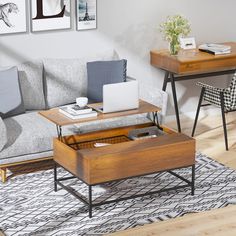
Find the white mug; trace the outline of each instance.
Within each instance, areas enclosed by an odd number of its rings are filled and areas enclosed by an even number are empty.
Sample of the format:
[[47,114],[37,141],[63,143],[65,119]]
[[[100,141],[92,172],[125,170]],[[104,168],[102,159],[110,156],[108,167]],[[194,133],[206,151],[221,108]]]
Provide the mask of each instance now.
[[76,98],[76,103],[80,108],[84,108],[88,103],[88,98],[86,97],[78,97],[80,98]]

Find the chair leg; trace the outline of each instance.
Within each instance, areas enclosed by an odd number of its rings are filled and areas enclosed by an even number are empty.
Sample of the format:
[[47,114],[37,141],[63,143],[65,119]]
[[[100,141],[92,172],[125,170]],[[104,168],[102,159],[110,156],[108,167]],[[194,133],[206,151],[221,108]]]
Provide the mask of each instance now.
[[222,117],[223,125],[224,133],[225,143],[226,151],[228,151],[228,141],[227,134],[226,121],[225,117],[224,102],[224,96],[223,92],[220,93],[221,107]]
[[6,174],[7,170],[4,166],[4,168],[0,168],[1,174],[1,179],[3,183],[5,183],[7,179]]
[[196,114],[193,128],[192,133],[191,137],[192,136],[193,137],[195,133],[195,131],[197,124],[198,119],[201,106],[203,98],[205,92],[205,88],[202,88],[201,91],[198,105]]

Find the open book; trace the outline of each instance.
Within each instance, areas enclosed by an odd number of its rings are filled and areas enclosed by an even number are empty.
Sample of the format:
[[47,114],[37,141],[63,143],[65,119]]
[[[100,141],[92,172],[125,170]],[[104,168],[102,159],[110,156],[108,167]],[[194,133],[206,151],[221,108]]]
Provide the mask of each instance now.
[[222,44],[218,44],[208,43],[207,44],[203,44],[199,46],[199,50],[205,52],[210,53],[216,55],[228,54],[231,53],[231,46],[226,45]]

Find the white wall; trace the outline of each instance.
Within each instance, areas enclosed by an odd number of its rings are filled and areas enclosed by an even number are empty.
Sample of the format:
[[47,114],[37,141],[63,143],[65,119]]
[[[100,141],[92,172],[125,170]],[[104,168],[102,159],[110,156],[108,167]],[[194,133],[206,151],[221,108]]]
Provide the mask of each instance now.
[[[111,48],[115,48],[123,58],[128,58],[128,74],[135,77],[142,83],[146,83],[152,86],[162,88],[163,72],[149,65],[149,53],[150,49],[167,47],[167,43],[163,41],[158,29],[159,24],[165,19],[167,15],[180,14],[184,15],[190,20],[192,27],[192,36],[195,36],[197,43],[208,42],[212,42],[235,41],[236,35],[236,30],[235,12],[236,4],[235,0],[222,1],[218,0],[148,0],[144,1],[138,0],[98,0],[98,29],[95,30],[79,32],[75,31],[75,19],[73,19],[73,29],[64,31],[56,31],[40,33],[33,33],[3,36],[0,37],[0,65],[5,66],[14,64],[34,58],[50,57],[71,58],[81,56],[106,49]],[[178,82],[177,88],[181,113],[195,111],[199,92],[195,85],[196,80]],[[223,86],[227,83],[227,79],[221,78],[203,79],[206,81]],[[173,114],[172,101],[168,112],[169,115]],[[73,17],[75,11],[74,0],[72,0]],[[170,86],[167,91],[170,93]]]

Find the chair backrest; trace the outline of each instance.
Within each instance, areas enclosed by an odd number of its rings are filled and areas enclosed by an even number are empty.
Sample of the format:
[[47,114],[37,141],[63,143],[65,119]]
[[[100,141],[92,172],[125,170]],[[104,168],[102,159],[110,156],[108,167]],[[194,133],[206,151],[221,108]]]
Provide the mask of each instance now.
[[232,78],[229,86],[230,100],[230,105],[229,109],[226,110],[235,110],[236,108],[236,73],[235,73]]

